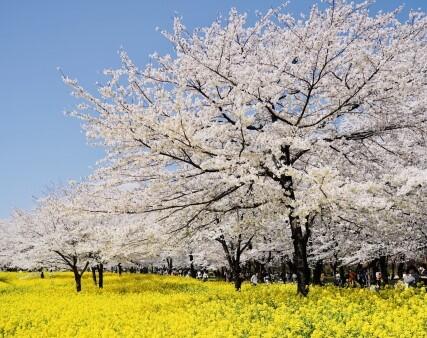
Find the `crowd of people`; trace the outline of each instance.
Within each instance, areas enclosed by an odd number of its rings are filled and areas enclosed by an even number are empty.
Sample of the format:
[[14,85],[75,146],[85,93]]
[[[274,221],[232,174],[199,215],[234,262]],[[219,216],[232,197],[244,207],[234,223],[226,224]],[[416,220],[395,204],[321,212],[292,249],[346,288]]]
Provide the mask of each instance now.
[[[421,265],[418,268],[414,265],[410,265],[401,276],[395,275],[384,276],[382,272],[378,271],[374,273],[365,268],[361,268],[354,270],[349,270],[346,272],[342,269],[338,272],[321,273],[317,284],[322,285],[332,284],[338,287],[355,287],[370,288],[378,290],[382,288],[387,284],[399,284],[408,287],[414,287],[418,285],[423,285],[427,286],[427,269]],[[233,281],[234,277],[230,271],[224,268],[219,270],[209,270],[206,268],[199,269],[189,268],[172,269],[165,267],[127,266],[123,266],[120,264],[110,267],[111,271],[120,274],[123,272],[136,273],[150,273],[179,276],[190,278],[191,277],[205,282],[209,280],[222,280],[229,282]],[[254,287],[260,283],[268,284],[273,283],[293,283],[297,282],[297,274],[289,272],[281,274],[265,270],[260,272],[252,273],[247,271],[240,274],[239,278],[250,282]],[[44,278],[44,274],[41,269],[41,278]]]
[[420,282],[427,285],[427,271],[422,265],[418,268],[411,266],[400,278],[398,275],[385,277],[382,272],[378,271],[372,276],[366,269],[362,269],[356,272],[354,271],[349,271],[347,275],[343,275],[339,273],[335,274],[333,282],[335,286],[362,287],[369,287],[377,289],[384,287],[387,283],[391,284],[402,283],[407,287],[415,286]]
[[[399,284],[408,287],[414,287],[418,285],[423,285],[427,286],[427,269],[421,265],[420,267],[410,266],[400,278],[398,275],[385,277],[380,270],[372,274],[366,269],[360,269],[357,271],[350,270],[346,273],[327,274],[323,272],[320,276],[319,285],[333,284],[338,287],[354,287],[371,288],[377,290],[381,289],[387,284]],[[260,283],[268,284],[273,283],[295,283],[297,280],[297,274],[288,272],[282,275],[265,271],[264,272],[252,273],[251,275],[242,273],[239,277],[243,280],[248,280],[254,287]],[[217,271],[209,273],[207,269],[197,271],[196,278],[200,280],[206,281],[211,278],[214,279],[222,279],[230,283],[233,279],[232,274],[227,270],[221,273]],[[191,277],[190,271],[184,276]]]

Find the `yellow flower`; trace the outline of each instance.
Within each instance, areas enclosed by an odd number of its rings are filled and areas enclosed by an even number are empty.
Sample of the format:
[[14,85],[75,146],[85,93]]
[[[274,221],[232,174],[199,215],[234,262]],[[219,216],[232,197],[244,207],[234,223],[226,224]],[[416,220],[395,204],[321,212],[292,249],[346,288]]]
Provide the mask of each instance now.
[[202,282],[186,278],[150,275],[126,274],[121,277],[106,273],[104,290],[97,289],[87,274],[83,281],[83,291],[79,294],[74,292],[72,275],[68,273],[49,273],[43,281],[36,274],[20,273],[0,273],[0,337],[225,337],[420,337],[425,337],[427,332],[427,294],[424,289],[389,289],[376,293],[361,289],[338,289],[332,286],[312,287],[308,298],[297,297],[295,286],[291,284],[260,285],[255,288],[244,284],[241,293],[234,292],[232,285],[221,282]]

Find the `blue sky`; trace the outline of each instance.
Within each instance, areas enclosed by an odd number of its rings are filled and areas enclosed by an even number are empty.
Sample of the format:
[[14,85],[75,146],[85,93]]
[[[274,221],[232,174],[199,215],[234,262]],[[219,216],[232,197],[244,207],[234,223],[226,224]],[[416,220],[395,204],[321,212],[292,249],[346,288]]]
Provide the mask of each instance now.
[[[33,205],[34,197],[44,195],[49,185],[65,183],[71,179],[79,179],[89,174],[96,161],[102,157],[102,150],[88,146],[77,120],[64,116],[63,111],[72,109],[76,101],[69,94],[69,89],[62,83],[56,67],[60,66],[66,74],[78,79],[86,87],[93,88],[96,81],[102,80],[102,69],[119,66],[118,49],[122,46],[140,67],[148,61],[148,55],[156,51],[161,54],[170,52],[170,46],[154,27],[170,29],[174,15],[182,15],[188,28],[207,25],[220,14],[227,14],[231,6],[248,13],[252,21],[256,8],[262,11],[278,5],[283,1],[244,1],[220,0],[212,1],[190,0],[177,1],[167,0],[146,1],[128,0],[119,1],[93,0],[56,1],[0,0],[0,214],[0,218],[7,217],[14,207],[28,208]],[[422,8],[425,12],[427,5],[426,0],[408,0],[404,2],[395,0],[383,0],[377,2],[373,9],[390,10],[405,2],[407,8]],[[287,9],[295,14],[307,11],[314,1],[293,0]]]

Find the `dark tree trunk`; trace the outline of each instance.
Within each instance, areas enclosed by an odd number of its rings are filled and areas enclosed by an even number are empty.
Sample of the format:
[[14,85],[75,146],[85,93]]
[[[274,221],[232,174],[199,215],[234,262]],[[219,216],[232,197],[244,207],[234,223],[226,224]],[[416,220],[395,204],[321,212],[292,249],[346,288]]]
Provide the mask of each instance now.
[[80,292],[82,288],[81,285],[81,276],[75,276],[76,286],[76,291],[79,292]]
[[404,262],[399,262],[397,269],[397,273],[400,279],[404,278],[403,277],[403,274],[405,266]]
[[342,264],[339,268],[340,279],[341,281],[341,286],[345,286],[344,285],[346,282],[345,270],[343,265]]
[[236,291],[240,291],[241,290],[241,286],[243,282],[242,274],[242,270],[240,264],[240,258],[239,256],[238,260],[234,260],[234,262],[232,265],[232,276],[234,283],[234,284]]
[[60,256],[64,261],[71,269],[73,272],[76,285],[76,292],[80,292],[82,288],[81,283],[81,279],[84,273],[87,269],[89,265],[89,261],[86,262],[85,265],[81,271],[82,272],[79,272],[78,265],[78,256],[72,255],[68,255],[57,250],[53,251]]
[[258,261],[256,261],[254,262],[255,266],[255,273],[260,274],[262,274],[264,271],[264,267],[262,263]]
[[321,260],[317,261],[315,267],[313,277],[313,284],[318,285],[322,285],[321,279],[321,275],[323,272],[323,262],[324,261]]
[[282,260],[281,264],[281,268],[280,272],[281,278],[284,284],[285,283],[287,282],[286,277],[286,264],[284,260]]
[[99,263],[98,266],[99,283],[99,285],[98,283],[99,288],[103,288],[103,271],[104,273],[103,263]]
[[307,296],[309,291],[309,281],[307,277],[307,273],[309,268],[307,260],[306,247],[307,242],[305,236],[303,236],[301,227],[297,224],[298,220],[291,218],[291,227],[294,250],[293,263],[297,277],[297,293],[303,296]]
[[391,265],[392,270],[391,273],[391,280],[394,280],[395,275],[396,271],[396,262],[394,259]]
[[167,265],[168,274],[170,275],[172,274],[173,266],[173,261],[171,257],[167,257],[166,259]]
[[235,276],[234,283],[236,291],[240,291],[241,290],[241,286],[243,282],[243,280],[240,275],[240,273],[237,273]]
[[295,273],[296,273],[295,267],[292,261],[293,260],[287,260],[287,262],[286,262],[288,266],[289,270],[291,274],[291,275]]
[[249,240],[243,245],[241,235],[238,236],[238,240],[236,245],[233,243],[227,243],[223,235],[222,235],[216,239],[222,246],[228,263],[232,273],[232,278],[233,278],[236,291],[240,291],[243,280],[241,272],[240,259],[241,255],[244,251],[251,243],[253,236],[251,236]]
[[387,257],[383,255],[384,256],[380,256],[379,260],[379,264],[382,277],[383,280],[385,284],[388,284],[389,281],[388,276],[387,261]]
[[44,273],[42,270],[40,274],[41,279],[44,279],[45,278]]
[[192,254],[189,255],[190,263],[190,275],[192,278],[196,278],[196,272],[194,268],[194,266],[193,259],[194,259]]
[[118,270],[119,276],[121,276],[123,271],[122,268],[121,263],[119,263],[118,266]]
[[234,266],[231,267],[232,273],[232,279],[234,282],[235,287],[236,291],[240,291],[243,281],[241,277],[241,274],[240,261],[234,263]]
[[244,275],[247,275],[250,270],[250,266],[247,261],[245,265],[244,263],[242,270]]
[[[306,219],[305,226],[305,234],[303,234],[302,229],[301,220],[297,217],[292,217],[293,207],[289,206],[290,210],[289,223],[291,230],[294,251],[293,258],[295,270],[297,277],[297,293],[303,296],[307,296],[309,291],[309,276],[310,274],[307,259],[307,243],[310,236],[310,224],[312,220]],[[294,201],[296,200],[293,184],[293,180],[292,176],[286,174],[282,174],[279,179],[281,186],[285,193],[284,195]],[[281,145],[282,155],[280,159],[284,165],[292,166],[293,162],[290,152],[290,145]]]
[[92,274],[92,278],[94,282],[95,286],[99,285],[97,284],[96,269],[97,269],[96,267],[92,267],[91,270]]
[[248,261],[246,264],[246,271],[244,271],[250,275],[252,275],[253,270],[252,267],[252,261]]
[[337,273],[337,270],[338,264],[336,260],[333,264],[331,264],[332,266],[333,276],[335,279],[335,277]]
[[312,270],[309,266],[307,262],[307,267],[305,271],[307,283],[309,284],[312,283]]
[[76,285],[76,291],[79,292],[80,292],[82,288],[81,285],[81,277],[82,277],[78,270],[76,266],[73,267],[73,272]]

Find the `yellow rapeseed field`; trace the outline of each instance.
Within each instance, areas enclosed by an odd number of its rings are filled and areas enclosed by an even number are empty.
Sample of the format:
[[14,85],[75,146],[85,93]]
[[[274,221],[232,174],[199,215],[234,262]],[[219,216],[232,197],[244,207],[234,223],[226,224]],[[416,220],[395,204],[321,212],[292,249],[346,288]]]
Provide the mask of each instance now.
[[340,289],[333,287],[312,287],[307,299],[297,296],[295,285],[260,285],[254,288],[246,283],[240,293],[234,291],[233,285],[222,282],[203,282],[180,277],[126,274],[121,277],[111,274],[105,275],[105,288],[99,291],[93,284],[88,273],[83,279],[83,291],[79,294],[75,293],[72,275],[68,273],[50,273],[42,281],[37,274],[25,273],[0,273],[0,337],[35,337],[427,337],[427,295],[424,289],[384,290],[379,293],[361,289]]

